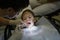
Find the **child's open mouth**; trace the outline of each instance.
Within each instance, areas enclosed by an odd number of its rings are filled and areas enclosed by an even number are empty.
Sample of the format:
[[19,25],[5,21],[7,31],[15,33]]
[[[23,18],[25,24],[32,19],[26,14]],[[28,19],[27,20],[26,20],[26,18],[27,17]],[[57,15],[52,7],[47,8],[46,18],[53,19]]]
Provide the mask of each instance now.
[[27,24],[31,24],[29,21]]

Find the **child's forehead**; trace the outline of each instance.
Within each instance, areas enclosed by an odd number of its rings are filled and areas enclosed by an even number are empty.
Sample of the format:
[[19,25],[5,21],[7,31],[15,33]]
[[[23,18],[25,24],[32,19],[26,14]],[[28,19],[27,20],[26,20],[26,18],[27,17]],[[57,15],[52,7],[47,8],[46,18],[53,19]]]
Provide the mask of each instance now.
[[31,17],[29,16],[34,17],[36,16],[34,14],[33,11],[30,10],[27,10],[23,11],[23,12],[21,16],[22,19],[26,17]]

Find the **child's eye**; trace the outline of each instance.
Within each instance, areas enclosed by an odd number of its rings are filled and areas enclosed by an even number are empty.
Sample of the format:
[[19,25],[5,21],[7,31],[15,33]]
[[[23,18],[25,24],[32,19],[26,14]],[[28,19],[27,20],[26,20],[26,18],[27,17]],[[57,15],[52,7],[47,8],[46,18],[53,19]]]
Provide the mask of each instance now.
[[30,16],[29,18],[31,18]]
[[25,19],[27,18],[23,19],[23,20],[27,20]]

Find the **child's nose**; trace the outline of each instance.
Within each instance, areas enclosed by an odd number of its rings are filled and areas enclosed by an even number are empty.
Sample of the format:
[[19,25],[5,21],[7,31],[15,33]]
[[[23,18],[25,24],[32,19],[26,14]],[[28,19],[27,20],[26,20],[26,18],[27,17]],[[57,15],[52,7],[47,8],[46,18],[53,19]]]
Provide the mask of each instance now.
[[28,19],[27,17],[27,21],[30,21],[29,17]]

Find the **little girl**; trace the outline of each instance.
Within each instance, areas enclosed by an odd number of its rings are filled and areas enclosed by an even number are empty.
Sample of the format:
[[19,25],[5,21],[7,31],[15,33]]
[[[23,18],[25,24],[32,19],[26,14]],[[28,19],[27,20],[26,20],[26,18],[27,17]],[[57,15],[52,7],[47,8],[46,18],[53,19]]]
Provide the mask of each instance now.
[[[31,10],[28,9],[26,10],[22,13],[21,18],[23,22],[24,26],[20,26],[22,34],[22,36],[21,40],[60,40],[60,36],[57,31],[49,30],[48,27],[43,26],[45,27],[41,26],[37,27],[39,26],[35,26],[35,20],[36,22],[34,14]],[[18,36],[13,40],[18,40],[16,39],[20,36]],[[18,35],[17,33],[16,35]],[[21,35],[20,33],[19,35]],[[14,36],[15,36],[15,35],[14,34]],[[19,38],[19,40],[20,40],[20,39]]]
[[21,18],[24,23],[26,28],[22,29],[23,32],[21,33],[23,33],[22,38],[21,40],[60,40],[60,36],[58,35],[53,31],[50,32],[50,29],[48,32],[48,29],[44,27],[40,26],[42,27],[39,27],[35,26],[35,18],[34,13],[30,10],[26,9],[28,10],[26,10],[22,13]]

